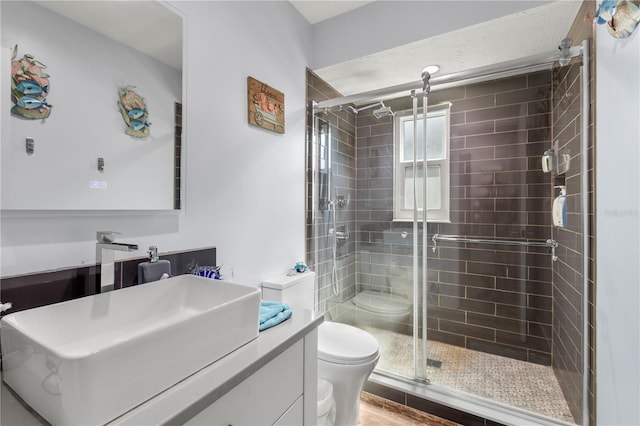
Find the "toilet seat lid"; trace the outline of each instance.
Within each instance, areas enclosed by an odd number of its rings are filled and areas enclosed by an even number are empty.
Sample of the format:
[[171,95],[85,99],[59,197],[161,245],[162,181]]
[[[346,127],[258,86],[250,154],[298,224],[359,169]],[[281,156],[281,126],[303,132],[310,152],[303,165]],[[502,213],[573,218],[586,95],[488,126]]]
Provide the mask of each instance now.
[[359,293],[354,297],[353,302],[356,306],[365,310],[378,313],[392,315],[398,315],[410,313],[412,308],[411,301],[390,294],[366,290]]
[[349,325],[333,322],[323,322],[318,329],[318,358],[325,361],[340,364],[363,364],[375,360],[379,355],[379,345],[377,340],[370,334],[358,328]]

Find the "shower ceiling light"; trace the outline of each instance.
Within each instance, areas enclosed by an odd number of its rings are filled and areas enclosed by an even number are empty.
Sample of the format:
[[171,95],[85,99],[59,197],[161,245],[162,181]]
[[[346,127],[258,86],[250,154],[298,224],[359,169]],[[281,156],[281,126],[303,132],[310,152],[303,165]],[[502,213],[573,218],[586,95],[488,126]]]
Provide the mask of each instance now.
[[431,75],[435,74],[436,73],[440,70],[440,66],[438,65],[431,65],[424,67],[421,72],[423,75],[426,71],[427,72]]

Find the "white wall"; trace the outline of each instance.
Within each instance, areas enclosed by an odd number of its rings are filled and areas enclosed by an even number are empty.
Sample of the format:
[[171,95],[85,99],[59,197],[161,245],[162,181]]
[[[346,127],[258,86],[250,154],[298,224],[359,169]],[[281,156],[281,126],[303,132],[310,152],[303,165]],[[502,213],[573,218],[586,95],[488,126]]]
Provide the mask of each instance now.
[[[255,282],[283,273],[305,257],[305,184],[306,68],[311,51],[309,25],[288,2],[175,2],[188,16],[189,61],[186,134],[187,146],[187,214],[190,219],[183,228],[194,245],[216,244],[224,274],[234,270],[237,279]],[[284,93],[285,105],[285,135],[247,125],[247,79],[249,75]]]
[[602,425],[640,425],[640,194],[640,31],[636,31],[629,39],[617,40],[609,35],[604,25],[597,26],[596,43],[597,64],[596,153],[597,278],[596,310],[597,386],[597,424]]
[[[174,126],[174,104],[181,101],[181,72],[52,11],[29,1],[2,3],[2,49],[3,69],[9,70],[9,60],[14,46],[18,45],[18,59],[28,52],[48,66],[50,89],[47,101],[52,105],[50,118],[43,120],[27,120],[11,115],[10,85],[2,84],[2,123],[3,131],[1,165],[3,183],[1,197],[2,209],[98,210],[117,209],[169,209],[173,208]],[[124,134],[127,127],[117,107],[118,87],[135,85],[137,93],[145,98],[151,124],[149,136],[140,140]],[[35,138],[35,153],[28,156],[25,150],[25,137]],[[106,183],[106,189],[91,189],[91,181]],[[104,172],[98,171],[98,157],[105,158]],[[29,16],[30,25],[24,25],[23,16]]]
[[[195,2],[176,1],[171,4],[186,15],[188,29],[184,141],[186,150],[184,181],[185,209],[177,214],[130,214],[106,212],[90,214],[34,214],[30,217],[3,214],[1,220],[1,277],[95,262],[95,231],[108,229],[122,232],[121,241],[140,244],[140,251],[128,254],[119,254],[118,258],[144,256],[148,245],[157,245],[161,252],[209,246],[217,246],[219,263],[224,263],[223,272],[234,270],[236,279],[255,285],[266,278],[283,273],[305,255],[305,73],[311,51],[310,26],[288,2]],[[285,135],[277,134],[247,124],[247,76],[254,77],[285,94]]]

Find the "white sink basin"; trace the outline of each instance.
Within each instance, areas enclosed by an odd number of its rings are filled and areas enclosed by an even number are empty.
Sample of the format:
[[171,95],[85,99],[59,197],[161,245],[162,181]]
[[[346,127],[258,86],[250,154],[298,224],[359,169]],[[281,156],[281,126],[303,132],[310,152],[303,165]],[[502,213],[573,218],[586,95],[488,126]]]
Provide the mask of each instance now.
[[258,336],[260,293],[258,288],[187,275],[183,275],[151,283],[10,314],[1,319],[1,342],[5,382],[45,419],[55,425],[93,425],[106,423],[250,341]]

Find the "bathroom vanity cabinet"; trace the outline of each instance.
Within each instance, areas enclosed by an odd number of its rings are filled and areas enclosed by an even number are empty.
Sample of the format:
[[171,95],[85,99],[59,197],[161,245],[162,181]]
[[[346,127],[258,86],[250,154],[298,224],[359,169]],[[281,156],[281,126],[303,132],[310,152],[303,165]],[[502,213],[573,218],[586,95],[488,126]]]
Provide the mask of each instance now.
[[[208,425],[306,425],[317,424],[317,328],[323,321],[323,315],[308,311],[294,312],[292,318],[274,327],[261,332],[257,338],[128,412],[113,420],[108,425],[134,426],[167,424]],[[39,416],[20,403],[16,403],[15,398],[3,385],[3,397],[0,424],[25,424],[36,425],[45,424]]]
[[304,425],[304,390],[304,339],[301,339],[288,349],[241,383],[214,403],[190,419],[186,425],[257,425],[261,424],[270,425],[276,424],[283,425]]
[[110,423],[108,425],[154,425],[158,424],[219,425],[307,425],[316,424],[317,410],[317,328],[323,320],[323,315],[306,310],[295,312],[290,319],[274,327],[260,332],[259,337]]

